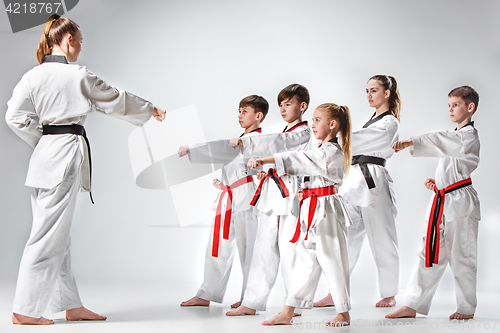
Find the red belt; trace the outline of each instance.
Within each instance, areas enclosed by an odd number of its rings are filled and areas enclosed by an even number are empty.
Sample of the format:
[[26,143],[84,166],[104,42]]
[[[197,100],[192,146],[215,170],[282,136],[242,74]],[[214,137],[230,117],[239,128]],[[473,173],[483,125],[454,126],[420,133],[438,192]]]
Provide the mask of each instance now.
[[271,167],[268,171],[268,172],[264,178],[262,178],[253,198],[250,204],[254,206],[255,206],[260,197],[262,187],[265,180],[269,178],[272,178],[275,182],[280,190],[281,193],[284,199],[289,196],[289,193],[286,187],[286,186],[276,172],[276,169],[272,168]]
[[222,193],[220,194],[216,211],[216,216],[215,218],[213,240],[212,253],[212,257],[218,257],[219,241],[220,236],[221,214],[221,208],[224,196],[227,192],[227,198],[223,229],[223,238],[227,240],[229,237],[230,224],[232,211],[232,196],[233,198],[232,190],[238,187],[247,183],[253,182],[253,176],[247,176],[240,179],[228,186],[221,184],[221,189]]
[[301,208],[303,201],[307,198],[311,198],[309,206],[308,223],[307,227],[306,232],[305,240],[307,240],[309,230],[312,223],[312,220],[314,216],[317,205],[317,198],[330,195],[338,193],[334,185],[330,185],[332,186],[318,188],[306,189],[299,191],[303,196],[300,202],[299,207],[299,215],[296,228],[295,234],[290,242],[295,243],[299,239],[301,222],[300,218]]
[[444,208],[445,194],[462,188],[472,184],[471,178],[469,178],[455,183],[445,188],[440,190],[434,185],[434,190],[435,194],[430,214],[428,225],[426,242],[425,253],[425,267],[431,267],[435,264],[438,264],[440,237],[440,232],[439,228]]

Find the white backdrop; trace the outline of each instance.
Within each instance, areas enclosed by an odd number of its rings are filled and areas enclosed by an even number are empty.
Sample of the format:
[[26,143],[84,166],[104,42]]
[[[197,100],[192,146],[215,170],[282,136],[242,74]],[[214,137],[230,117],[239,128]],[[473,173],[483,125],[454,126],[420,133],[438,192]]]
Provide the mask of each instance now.
[[[278,113],[276,96],[283,87],[296,82],[307,86],[311,95],[310,107],[304,117],[309,120],[315,107],[323,102],[334,102],[349,106],[353,116],[353,129],[360,128],[372,114],[365,97],[365,82],[374,74],[391,74],[398,80],[403,103],[400,137],[404,139],[413,134],[455,128],[448,118],[447,93],[454,87],[466,84],[474,86],[482,97],[474,119],[482,142],[481,164],[472,177],[483,206],[479,240],[479,289],[500,291],[497,281],[500,230],[499,181],[496,171],[499,161],[495,129],[500,119],[494,99],[500,90],[499,2],[495,0],[473,1],[444,0],[402,1],[312,1],[298,0],[276,1],[183,1],[82,0],[67,16],[81,25],[84,37],[83,51],[78,62],[117,87],[128,90],[169,111],[195,103],[203,124],[205,136],[210,140],[238,136],[241,131],[236,121],[238,101],[249,94],[263,95],[270,102],[270,113],[263,124],[265,134],[280,130],[284,125]],[[94,165],[93,192],[96,204],[91,206],[88,195],[80,195],[73,227],[73,266],[76,278],[162,280],[171,285],[179,281],[191,283],[185,297],[193,295],[202,279],[203,257],[209,228],[178,228],[169,192],[165,190],[143,190],[134,184],[128,154],[127,139],[134,126],[98,114],[90,116],[85,126],[91,141]],[[24,184],[31,148],[13,134],[2,119],[0,123],[0,140],[2,159],[0,166],[0,277],[15,277],[31,223],[29,191]],[[396,186],[399,214],[397,222],[401,256],[401,287],[405,286],[415,261],[430,192],[423,187],[423,180],[434,175],[437,159],[412,158],[404,151],[387,162]],[[35,53],[42,26],[15,34],[11,32],[6,13],[0,15],[1,68],[0,105],[5,111],[14,86],[25,72],[35,65]],[[365,252],[353,276],[353,287],[358,283],[377,285],[371,279],[376,273],[366,245]],[[190,127],[189,118],[177,126]],[[444,279],[451,283],[449,271]]]

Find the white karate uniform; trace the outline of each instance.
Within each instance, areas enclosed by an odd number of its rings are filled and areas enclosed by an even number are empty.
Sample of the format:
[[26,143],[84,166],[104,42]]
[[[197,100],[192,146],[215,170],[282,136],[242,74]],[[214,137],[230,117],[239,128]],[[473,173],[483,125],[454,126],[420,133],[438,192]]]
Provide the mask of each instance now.
[[[307,240],[305,239],[308,222],[308,215],[311,198],[306,198],[303,202],[301,209],[301,234],[296,248],[297,256],[293,270],[286,305],[298,308],[312,308],[315,294],[321,274],[323,271],[328,282],[333,300],[339,313],[351,310],[349,291],[349,268],[345,230],[345,226],[351,224],[350,219],[341,197],[336,194],[317,197],[317,204],[308,234]],[[312,150],[275,154],[276,166],[279,175],[285,174],[296,175],[309,175],[303,183],[304,188],[316,188],[341,185],[344,177],[344,160],[341,148],[336,141],[322,144],[320,148]]]
[[[473,186],[469,185],[455,191],[445,194],[443,215],[440,225],[440,240],[438,264],[425,268],[425,246],[427,234],[428,219],[434,195],[432,196],[426,218],[422,247],[417,254],[419,258],[406,289],[405,305],[415,310],[419,313],[427,315],[440,279],[448,263],[454,275],[457,306],[457,312],[464,315],[474,314],[477,305],[476,292],[477,252],[478,223],[480,219],[480,205],[477,193]],[[456,131],[445,131],[426,134],[412,137],[414,145],[410,150],[413,156],[419,156],[440,157],[435,176],[436,186],[441,189],[462,180],[469,178],[479,163],[480,142],[477,130],[472,123]]]
[[[349,262],[351,274],[359,258],[365,237],[368,239],[378,272],[379,293],[382,298],[394,296],[399,292],[399,260],[397,234],[395,222],[397,211],[393,186],[393,181],[386,168],[380,165],[372,164],[367,165],[375,184],[374,188],[369,189],[359,164],[352,165],[339,192],[346,202],[353,224],[347,230]],[[379,157],[388,160],[393,154],[392,146],[399,138],[399,122],[389,111],[369,121],[361,130],[352,133],[352,155],[363,155]]]
[[[242,305],[252,309],[265,311],[269,295],[275,283],[280,265],[286,293],[288,294],[292,269],[294,264],[296,255],[295,244],[289,242],[294,235],[296,219],[298,204],[295,194],[298,190],[298,176],[282,176],[281,178],[289,193],[288,198],[283,198],[276,185],[272,179],[267,179],[263,185],[260,198],[255,207],[260,211],[257,235],[254,248],[249,278]],[[256,157],[266,157],[280,152],[310,149],[312,143],[311,130],[306,121],[296,126],[290,131],[278,134],[264,135],[256,137],[242,137],[244,158]]]
[[[214,230],[211,230],[206,252],[204,271],[204,280],[196,296],[206,300],[222,303],[226,290],[237,246],[243,277],[243,281],[240,301],[242,300],[247,284],[257,230],[257,210],[250,204],[256,189],[256,185],[253,181],[233,189],[232,211],[229,236],[227,240],[223,239],[224,212],[230,207],[226,207],[228,193],[223,196],[223,204],[221,208],[222,216],[221,218],[218,257],[212,257],[213,234]],[[189,156],[191,163],[225,163],[223,167],[220,181],[227,186],[254,173],[247,166],[245,161],[239,151],[229,147],[229,140],[222,140],[191,146]],[[225,192],[221,191],[215,200],[213,209],[215,210],[220,197]],[[244,136],[259,136],[261,131],[254,131]]]
[[81,136],[72,134],[50,135],[42,135],[42,125],[83,125],[87,115],[95,111],[101,112],[127,121],[136,125],[144,124],[152,115],[154,108],[152,104],[134,95],[111,87],[101,79],[82,66],[67,63],[64,56],[49,56],[44,63],[34,68],[25,74],[15,88],[12,97],[8,103],[6,122],[13,131],[34,148],[29,167],[26,183],[32,190],[33,225],[29,239],[25,248],[20,266],[13,312],[35,318],[40,317],[46,308],[52,312],[58,312],[82,306],[71,270],[70,250],[70,229],[76,201],[76,195],[79,190],[90,191],[90,183],[88,153],[86,143]]

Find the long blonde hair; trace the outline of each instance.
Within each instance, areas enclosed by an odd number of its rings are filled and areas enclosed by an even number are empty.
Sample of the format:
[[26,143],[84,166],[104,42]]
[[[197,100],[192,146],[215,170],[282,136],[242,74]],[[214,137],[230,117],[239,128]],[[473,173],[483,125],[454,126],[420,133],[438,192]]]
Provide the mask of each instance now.
[[41,64],[45,56],[52,54],[52,47],[55,45],[59,45],[63,39],[64,36],[68,33],[74,37],[80,28],[75,22],[67,18],[63,18],[56,14],[52,14],[48,19],[44,27],[36,53],[37,60],[39,64]]
[[338,130],[341,133],[342,149],[344,157],[345,174],[347,174],[349,170],[351,163],[352,156],[351,149],[351,138],[352,134],[351,125],[351,118],[349,108],[346,106],[340,106],[333,103],[324,103],[316,108],[326,111],[330,119],[335,119],[339,125]]

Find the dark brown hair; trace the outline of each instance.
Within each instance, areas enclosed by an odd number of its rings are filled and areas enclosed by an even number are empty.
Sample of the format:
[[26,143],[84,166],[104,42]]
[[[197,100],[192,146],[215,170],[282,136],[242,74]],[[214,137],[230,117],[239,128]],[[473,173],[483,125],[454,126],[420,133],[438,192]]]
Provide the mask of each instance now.
[[67,34],[74,36],[76,35],[80,28],[75,22],[67,18],[63,18],[56,14],[52,14],[48,19],[44,27],[36,53],[37,60],[41,65],[44,56],[52,54],[52,47],[55,45],[59,45],[63,39],[63,37]]
[[345,174],[347,174],[349,170],[351,163],[351,138],[352,134],[351,125],[351,118],[349,108],[346,106],[340,106],[333,103],[324,103],[316,108],[327,112],[329,119],[335,119],[339,125],[338,130],[341,133],[342,149],[344,157]]
[[306,109],[306,111],[309,104],[310,97],[307,88],[299,84],[291,84],[283,89],[279,94],[277,99],[278,103],[278,107],[280,105],[282,101],[289,100],[295,96],[299,103],[305,102],[307,104]]
[[385,90],[390,90],[389,103],[389,108],[393,116],[397,118],[399,122],[400,120],[401,105],[402,105],[400,94],[398,88],[396,79],[394,77],[385,75],[376,75],[371,77],[368,81],[372,80],[372,79],[377,81],[383,86]]
[[475,89],[469,86],[463,86],[452,89],[448,95],[448,97],[452,97],[453,96],[462,98],[467,105],[471,104],[469,103],[474,103],[474,112],[476,111],[478,106],[479,100],[479,95]]
[[244,107],[249,106],[253,107],[256,113],[261,112],[263,115],[261,122],[264,121],[269,109],[269,105],[266,99],[261,96],[255,95],[251,95],[242,99],[239,104],[239,108],[243,108]]

